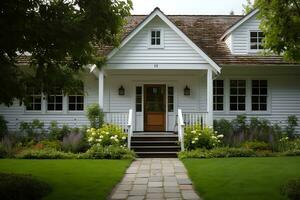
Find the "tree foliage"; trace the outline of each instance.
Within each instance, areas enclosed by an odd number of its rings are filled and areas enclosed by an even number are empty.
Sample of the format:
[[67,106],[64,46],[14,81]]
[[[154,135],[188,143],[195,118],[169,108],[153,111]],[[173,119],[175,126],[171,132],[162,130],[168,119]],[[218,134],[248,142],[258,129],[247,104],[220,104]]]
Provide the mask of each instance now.
[[243,9],[243,13],[246,14],[250,13],[254,8],[254,5],[251,0],[246,0],[246,4],[242,4]]
[[264,32],[265,36],[264,41],[264,48],[269,50],[277,54],[282,55],[288,60],[293,61],[300,62],[300,0],[256,0],[255,7],[259,8],[260,10],[258,17],[262,22],[260,28]]
[[[0,25],[1,29],[0,34],[0,102],[8,105],[12,104],[14,97],[23,100],[26,93],[26,89],[28,85],[35,88],[42,88],[43,92],[48,94],[56,87],[62,89],[66,92],[70,91],[74,85],[79,84],[78,73],[84,69],[83,65],[90,64],[96,64],[99,66],[104,60],[97,51],[97,46],[106,45],[114,45],[118,44],[125,17],[129,15],[132,7],[131,0],[124,1],[122,0],[2,0],[0,3]],[[20,66],[15,63],[28,52],[30,53],[30,57],[26,57],[29,62],[29,66]]]

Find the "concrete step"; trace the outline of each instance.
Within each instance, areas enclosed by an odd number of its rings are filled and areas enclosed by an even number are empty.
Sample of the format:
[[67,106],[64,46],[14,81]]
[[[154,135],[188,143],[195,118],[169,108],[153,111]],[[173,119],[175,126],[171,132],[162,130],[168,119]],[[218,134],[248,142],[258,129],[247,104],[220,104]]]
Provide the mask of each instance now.
[[166,158],[173,157],[171,158],[177,157],[177,152],[175,151],[158,152],[154,152],[152,151],[153,152],[148,151],[150,152],[146,151],[148,152],[137,152],[137,154],[139,157],[148,158]]

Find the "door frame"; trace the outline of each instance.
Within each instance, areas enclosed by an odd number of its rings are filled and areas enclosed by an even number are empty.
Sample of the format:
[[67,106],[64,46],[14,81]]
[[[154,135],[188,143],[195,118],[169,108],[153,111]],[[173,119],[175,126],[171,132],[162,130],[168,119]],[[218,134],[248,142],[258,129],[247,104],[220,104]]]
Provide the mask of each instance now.
[[[165,85],[166,88],[165,101],[166,110],[165,115],[165,132],[169,131],[173,131],[170,129],[171,130],[168,129],[169,125],[169,115],[176,117],[177,111],[178,96],[178,92],[177,90],[178,84],[177,80],[171,80],[165,81],[155,80],[149,79],[151,80],[146,80],[140,81],[138,80],[134,81],[135,83],[132,88],[134,92],[134,96],[132,96],[132,106],[134,109],[134,120],[136,124],[137,118],[138,116],[141,117],[141,129],[137,130],[137,126],[135,123],[134,129],[135,131],[140,132],[144,132],[145,131],[144,126],[144,86],[147,85]],[[136,112],[135,107],[136,109],[136,87],[139,87],[137,86],[142,87],[142,112]],[[168,87],[173,87],[174,89],[174,111],[172,112],[168,112]]]
[[[143,108],[145,108],[146,98],[146,89],[147,87],[156,86],[162,86],[160,87],[164,88],[164,97],[163,101],[165,109],[164,110],[164,114],[163,119],[164,117],[163,127],[163,131],[167,131],[167,102],[168,104],[167,100],[168,96],[167,95],[167,84],[161,84],[157,83],[159,84],[143,84]],[[144,109],[143,111],[143,129],[145,132],[146,122],[145,124],[146,117],[146,113]],[[151,132],[161,132],[159,131],[148,131]]]

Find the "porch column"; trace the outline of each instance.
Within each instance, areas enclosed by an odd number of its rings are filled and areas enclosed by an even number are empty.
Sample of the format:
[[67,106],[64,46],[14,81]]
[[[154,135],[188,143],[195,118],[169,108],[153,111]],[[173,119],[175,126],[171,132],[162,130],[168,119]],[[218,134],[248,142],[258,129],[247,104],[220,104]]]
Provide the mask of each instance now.
[[207,125],[209,126],[213,126],[213,82],[212,71],[213,70],[209,69],[207,71]]
[[98,85],[99,83],[98,87],[98,91],[99,89],[98,93],[99,97],[98,95],[99,101],[99,106],[102,110],[104,106],[104,74],[103,69],[100,69],[99,72]]

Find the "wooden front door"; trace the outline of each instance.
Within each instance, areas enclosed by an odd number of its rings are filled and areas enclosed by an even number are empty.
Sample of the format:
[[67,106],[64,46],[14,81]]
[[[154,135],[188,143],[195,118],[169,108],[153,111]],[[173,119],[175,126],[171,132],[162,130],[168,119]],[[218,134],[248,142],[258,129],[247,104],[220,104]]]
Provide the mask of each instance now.
[[144,131],[155,131],[159,132],[160,131],[165,131],[165,116],[166,104],[165,106],[166,98],[165,100],[166,92],[166,86],[164,85],[144,85]]

